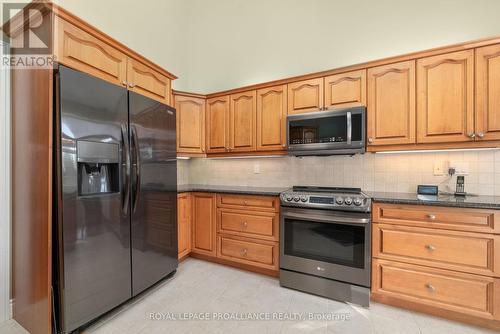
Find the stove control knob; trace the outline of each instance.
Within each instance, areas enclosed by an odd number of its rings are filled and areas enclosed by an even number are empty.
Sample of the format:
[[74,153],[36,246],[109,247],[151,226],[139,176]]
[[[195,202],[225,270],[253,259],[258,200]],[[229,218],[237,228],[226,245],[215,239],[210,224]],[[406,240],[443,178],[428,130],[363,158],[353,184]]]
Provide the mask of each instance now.
[[352,198],[348,197],[344,200],[344,203],[347,205],[351,205],[352,203]]
[[293,200],[293,197],[290,195],[286,195],[286,201],[290,202],[291,201]]
[[296,202],[299,202],[300,201],[300,197],[298,196],[296,196],[292,199]]
[[301,202],[306,202],[307,200],[307,196],[301,196],[300,198]]
[[362,203],[362,199],[360,198],[356,198],[354,199],[354,203],[356,206],[360,206]]
[[342,205],[344,203],[344,199],[342,197],[338,197],[336,198],[336,202],[338,205]]

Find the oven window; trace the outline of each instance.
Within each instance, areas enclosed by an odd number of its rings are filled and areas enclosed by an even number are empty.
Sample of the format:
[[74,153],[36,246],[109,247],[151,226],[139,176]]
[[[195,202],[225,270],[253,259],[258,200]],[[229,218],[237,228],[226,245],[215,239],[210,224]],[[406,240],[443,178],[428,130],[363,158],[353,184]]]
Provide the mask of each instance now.
[[300,144],[321,143],[344,142],[347,140],[347,116],[344,114],[314,119],[301,120],[291,121],[289,127],[289,136],[290,144]]
[[363,226],[357,226],[314,222],[291,219],[286,218],[284,227],[285,231],[284,249],[285,255],[294,256],[324,262],[358,268],[364,268],[364,241],[365,231]]

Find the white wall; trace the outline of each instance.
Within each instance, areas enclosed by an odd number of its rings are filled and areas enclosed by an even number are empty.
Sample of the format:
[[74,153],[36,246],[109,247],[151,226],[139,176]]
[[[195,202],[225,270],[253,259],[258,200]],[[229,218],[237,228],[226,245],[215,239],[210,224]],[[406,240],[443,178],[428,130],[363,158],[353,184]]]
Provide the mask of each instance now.
[[188,0],[187,17],[187,85],[190,91],[205,93],[234,88],[240,86],[314,72],[396,55],[500,34],[498,15],[500,11],[500,1],[496,0],[328,0],[218,0],[214,1],[198,0]]
[[[7,70],[0,69],[0,322],[10,318],[10,307],[9,303],[10,297],[10,201],[10,117],[9,92],[10,90]],[[0,55],[3,54],[6,47],[0,41]]]

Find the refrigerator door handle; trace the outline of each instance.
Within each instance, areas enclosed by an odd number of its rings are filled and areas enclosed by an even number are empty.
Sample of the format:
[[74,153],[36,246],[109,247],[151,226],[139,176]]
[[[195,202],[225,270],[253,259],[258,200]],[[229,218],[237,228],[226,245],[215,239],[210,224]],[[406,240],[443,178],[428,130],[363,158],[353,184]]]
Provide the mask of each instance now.
[[140,192],[140,182],[141,184],[140,175],[141,177],[140,170],[140,157],[138,145],[139,145],[137,131],[135,126],[131,125],[132,138],[133,142],[134,165],[135,169],[135,191],[132,212],[136,211],[139,200]]
[[122,148],[122,154],[124,154],[125,162],[122,166],[125,170],[124,175],[124,182],[123,186],[124,188],[122,202],[122,211],[124,215],[128,214],[129,201],[130,195],[130,170],[131,164],[130,157],[129,138],[127,124],[121,123],[121,133],[123,145]]

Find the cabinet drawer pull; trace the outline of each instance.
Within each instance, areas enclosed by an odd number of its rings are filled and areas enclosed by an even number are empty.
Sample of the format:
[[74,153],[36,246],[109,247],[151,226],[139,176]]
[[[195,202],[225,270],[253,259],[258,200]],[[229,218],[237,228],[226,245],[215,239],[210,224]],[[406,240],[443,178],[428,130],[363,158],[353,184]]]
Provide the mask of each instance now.
[[429,250],[429,251],[433,251],[437,249],[436,248],[434,245],[428,244],[429,245],[425,245],[425,248]]
[[242,253],[242,256],[247,256],[247,250],[248,249],[244,248],[241,253]]
[[246,228],[248,225],[249,224],[245,221],[242,222],[244,228]]
[[435,292],[436,289],[435,288],[432,284],[428,283],[425,285],[426,287],[429,291],[430,292]]
[[435,220],[436,218],[437,217],[433,214],[428,214],[427,217],[431,220]]
[[245,205],[248,205],[248,202],[247,201],[243,201],[244,206]]

